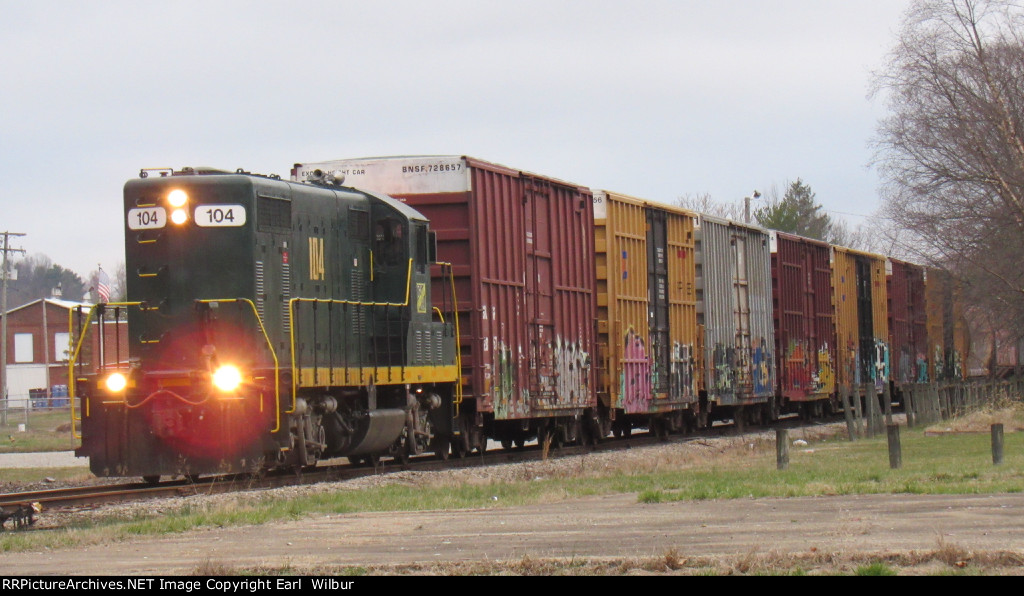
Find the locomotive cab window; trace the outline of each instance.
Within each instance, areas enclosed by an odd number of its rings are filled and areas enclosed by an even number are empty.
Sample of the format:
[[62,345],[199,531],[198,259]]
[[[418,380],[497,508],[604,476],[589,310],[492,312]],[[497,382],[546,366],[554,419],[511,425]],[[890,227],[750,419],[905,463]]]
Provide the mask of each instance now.
[[415,261],[418,272],[425,272],[429,266],[428,243],[428,236],[426,226],[422,224],[417,224],[414,229],[415,231]]
[[375,227],[374,250],[375,260],[383,266],[392,266],[401,264],[406,260],[405,236],[405,227],[402,221],[386,218],[377,222]]

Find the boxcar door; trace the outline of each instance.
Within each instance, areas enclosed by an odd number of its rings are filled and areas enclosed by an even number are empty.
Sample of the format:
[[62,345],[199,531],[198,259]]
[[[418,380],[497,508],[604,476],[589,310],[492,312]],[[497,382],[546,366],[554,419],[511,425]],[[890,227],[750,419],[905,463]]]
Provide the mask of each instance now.
[[875,358],[874,331],[872,297],[872,274],[870,261],[866,257],[856,256],[855,260],[857,293],[857,309],[859,342],[858,383],[873,382],[875,378]]
[[649,331],[653,369],[652,390],[657,397],[665,397],[668,393],[670,377],[669,373],[670,353],[669,326],[668,277],[666,212],[646,209],[647,224],[648,306]]
[[530,356],[530,392],[532,405],[541,408],[555,405],[556,397],[553,384],[554,345],[553,318],[553,290],[550,218],[551,198],[545,188],[529,185],[524,191],[526,234],[526,277],[525,281],[527,312],[526,317]]
[[733,250],[733,274],[735,337],[737,384],[736,391],[737,397],[750,396],[753,392],[753,380],[751,376],[751,344],[750,305],[747,254],[746,234],[733,231],[731,242]]

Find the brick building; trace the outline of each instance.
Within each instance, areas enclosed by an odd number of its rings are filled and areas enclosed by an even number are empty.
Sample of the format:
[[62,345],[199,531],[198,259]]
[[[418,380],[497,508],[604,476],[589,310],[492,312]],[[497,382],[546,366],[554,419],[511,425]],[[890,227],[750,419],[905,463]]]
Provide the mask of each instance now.
[[[33,394],[52,392],[58,395],[68,383],[68,361],[79,340],[77,329],[73,338],[69,326],[69,314],[81,309],[83,321],[90,310],[91,304],[49,298],[40,299],[7,311],[7,379],[8,397],[12,400],[21,400]],[[104,359],[109,366],[127,362],[127,325],[106,321],[106,326]],[[92,324],[79,353],[79,359],[89,371],[96,369],[96,360],[93,356],[99,352],[98,325]]]

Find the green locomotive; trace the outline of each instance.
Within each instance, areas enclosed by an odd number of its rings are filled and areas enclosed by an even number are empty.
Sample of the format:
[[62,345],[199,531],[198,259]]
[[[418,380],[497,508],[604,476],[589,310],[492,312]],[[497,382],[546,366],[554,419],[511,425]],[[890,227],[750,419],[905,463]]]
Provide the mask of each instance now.
[[[319,460],[344,456],[356,462],[372,462],[383,455],[401,459],[431,451],[447,457],[459,407],[456,310],[450,267],[434,262],[435,242],[426,217],[388,196],[347,188],[326,177],[302,184],[248,173],[186,168],[180,171],[144,171],[124,187],[127,302],[99,305],[72,320],[80,338],[71,363],[76,394],[82,399],[74,417],[81,419],[82,445],[76,453],[90,458],[91,471],[100,476],[198,475],[313,465]],[[110,356],[110,339],[94,342],[99,373],[83,374],[88,333],[102,334],[111,324],[97,325],[104,318],[128,325],[127,358]],[[432,281],[431,267],[442,268]]]

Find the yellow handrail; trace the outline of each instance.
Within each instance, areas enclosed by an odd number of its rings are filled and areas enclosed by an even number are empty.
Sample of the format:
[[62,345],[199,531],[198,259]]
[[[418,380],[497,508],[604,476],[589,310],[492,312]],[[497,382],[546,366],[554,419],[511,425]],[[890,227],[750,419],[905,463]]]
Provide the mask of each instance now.
[[462,375],[461,350],[461,337],[459,325],[458,306],[454,280],[454,266],[450,263],[439,263],[440,265],[448,267],[450,272],[449,276],[451,287],[453,306],[453,314],[455,330],[455,351],[456,367],[459,377],[455,385],[455,395],[454,404],[456,407],[455,415],[459,414],[457,406],[461,405],[463,398]]
[[294,304],[298,302],[307,302],[359,306],[382,307],[404,307],[409,305],[411,278],[413,266],[413,260],[411,257],[408,261],[407,274],[407,280],[404,303],[384,303],[343,300],[308,298],[290,298],[288,312],[289,322],[289,338],[291,350],[292,390],[292,409],[286,412],[290,414],[295,412],[298,387],[298,369],[296,360],[295,337]]
[[[406,307],[410,305],[411,287],[411,279],[413,267],[413,258],[408,261],[406,290],[404,303],[378,302],[366,302],[347,300],[303,298],[290,298],[288,312],[289,322],[289,337],[291,350],[292,388],[292,409],[285,413],[294,413],[296,405],[296,397],[298,389],[298,367],[296,359],[294,305],[299,302],[306,302],[376,307]],[[461,379],[462,373],[460,333],[458,319],[458,305],[455,293],[454,274],[449,275],[455,316],[455,352],[456,366],[459,376],[455,388],[455,405],[461,404],[463,396]],[[452,263],[438,262],[436,264],[453,268]]]
[[[75,412],[76,382],[74,368],[79,356],[88,329],[87,325],[91,322],[96,311],[101,305],[105,308],[110,306],[117,307],[140,306],[142,302],[118,302],[98,304],[91,306],[79,336],[77,344],[69,358],[68,369],[68,388],[71,418],[72,434],[74,438],[81,439],[81,435],[76,430],[75,422],[80,422],[82,418],[76,418]],[[68,309],[69,323],[69,337],[74,339],[74,309]]]

